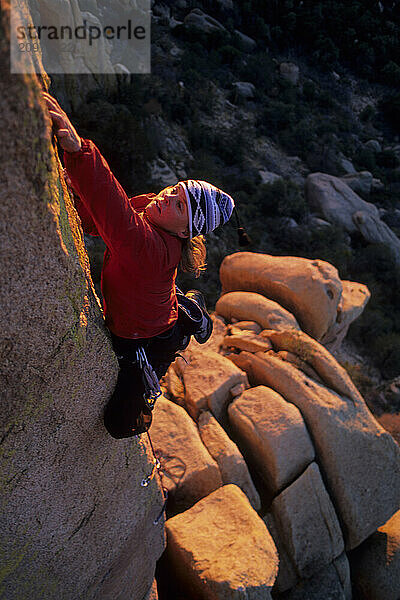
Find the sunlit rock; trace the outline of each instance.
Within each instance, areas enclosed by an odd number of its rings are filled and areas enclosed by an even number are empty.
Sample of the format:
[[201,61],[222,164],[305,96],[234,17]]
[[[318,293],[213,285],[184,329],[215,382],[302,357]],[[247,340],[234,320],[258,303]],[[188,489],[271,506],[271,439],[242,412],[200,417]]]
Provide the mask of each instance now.
[[394,440],[376,421],[361,398],[342,396],[313,380],[290,364],[274,356],[266,355],[264,359],[243,351],[234,359],[248,374],[253,385],[267,385],[299,408],[311,434],[319,463],[330,495],[341,522],[347,549],[354,548],[369,536],[397,510],[400,496],[400,449]]
[[151,435],[156,454],[161,463],[162,481],[169,493],[170,503],[175,511],[184,510],[222,485],[220,472],[217,464],[203,445],[199,434],[196,425],[183,408],[166,399],[161,396],[156,403],[153,414],[153,423],[151,429]]
[[204,444],[211,455],[217,463],[219,467],[223,484],[235,484],[245,493],[254,509],[259,511],[260,507],[260,499],[257,491],[255,488],[246,464],[242,455],[234,442],[228,436],[224,430],[209,411],[204,411],[200,416],[198,420],[199,433]]
[[305,467],[311,463],[315,456],[313,445],[300,412],[294,405],[289,403],[272,389],[264,386],[259,386],[254,388],[247,390],[229,406],[229,420],[234,436],[245,453],[247,460],[252,463],[266,483],[273,494],[279,492],[301,474]]
[[294,316],[276,302],[268,299],[259,293],[239,291],[233,291],[227,293],[220,297],[216,304],[216,312],[229,321],[233,319],[242,320],[253,320],[260,324],[263,329],[299,329],[299,326]]
[[[239,290],[258,293],[278,303],[293,314],[304,331],[316,339],[320,339],[335,321],[342,290],[342,286],[336,268],[324,261],[307,259],[298,257],[281,257],[264,254],[245,252],[239,252],[226,257],[221,264],[220,277],[224,293]],[[253,319],[259,322],[255,316],[243,314],[239,319]],[[223,302],[223,297],[217,302]]]
[[166,521],[167,539],[167,557],[170,568],[189,597],[213,598],[217,600],[271,600],[270,591],[274,583],[278,568],[278,557],[274,543],[264,523],[251,506],[244,493],[236,485],[228,485],[217,490],[185,512]]
[[238,384],[242,383],[248,386],[247,375],[226,358],[210,350],[203,351],[199,346],[184,353],[184,359],[176,360],[176,367],[185,387],[185,402],[186,408],[191,416],[196,420],[201,410],[209,408],[218,421],[223,422],[226,417],[226,409],[231,399],[230,390]]

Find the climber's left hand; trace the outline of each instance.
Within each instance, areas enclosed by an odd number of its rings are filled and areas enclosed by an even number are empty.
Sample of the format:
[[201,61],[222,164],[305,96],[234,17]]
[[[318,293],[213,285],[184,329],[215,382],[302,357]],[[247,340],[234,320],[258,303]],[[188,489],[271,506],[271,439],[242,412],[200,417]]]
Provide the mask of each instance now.
[[81,140],[79,136],[65,112],[61,108],[58,103],[51,95],[46,92],[43,92],[43,96],[46,102],[53,125],[55,129],[55,133],[59,141],[62,148],[66,151],[71,153],[79,151],[81,147]]

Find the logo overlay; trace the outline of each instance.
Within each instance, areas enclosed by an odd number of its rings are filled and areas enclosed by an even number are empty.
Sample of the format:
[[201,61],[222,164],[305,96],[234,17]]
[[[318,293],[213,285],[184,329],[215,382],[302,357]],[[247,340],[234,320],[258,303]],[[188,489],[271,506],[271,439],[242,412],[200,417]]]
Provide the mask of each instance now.
[[150,73],[151,18],[150,7],[150,0],[89,0],[11,0],[11,73],[31,73],[45,71],[50,74],[60,73],[69,74],[118,74]]

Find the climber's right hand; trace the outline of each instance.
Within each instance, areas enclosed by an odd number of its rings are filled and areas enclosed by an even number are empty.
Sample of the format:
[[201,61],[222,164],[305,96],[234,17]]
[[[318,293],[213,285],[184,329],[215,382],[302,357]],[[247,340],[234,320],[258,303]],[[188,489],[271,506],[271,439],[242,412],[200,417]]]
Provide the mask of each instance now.
[[56,135],[62,148],[66,151],[72,153],[81,150],[81,140],[75,129],[66,114],[61,108],[56,100],[51,95],[46,92],[43,92],[43,96],[46,102]]

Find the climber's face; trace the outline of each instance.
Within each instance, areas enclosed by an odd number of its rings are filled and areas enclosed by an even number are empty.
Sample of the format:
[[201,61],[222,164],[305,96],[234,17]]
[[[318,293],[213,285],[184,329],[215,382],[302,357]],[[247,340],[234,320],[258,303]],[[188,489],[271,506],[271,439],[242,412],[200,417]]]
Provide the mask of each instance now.
[[188,223],[188,211],[186,197],[183,187],[179,183],[174,186],[168,187],[162,190],[147,206],[145,210],[145,214],[150,222],[169,232],[182,238],[186,238],[189,236]]

